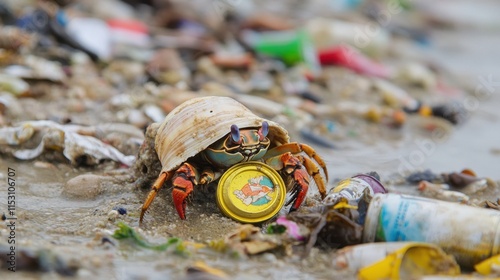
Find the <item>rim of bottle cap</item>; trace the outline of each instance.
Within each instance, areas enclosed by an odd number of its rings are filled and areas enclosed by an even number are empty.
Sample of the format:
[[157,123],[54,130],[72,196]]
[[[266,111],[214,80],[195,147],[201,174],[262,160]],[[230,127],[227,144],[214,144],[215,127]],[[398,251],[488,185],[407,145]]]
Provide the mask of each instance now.
[[219,181],[216,194],[218,206],[225,215],[237,221],[244,223],[259,223],[268,220],[277,214],[283,206],[285,202],[286,192],[286,187],[284,182],[279,173],[269,166],[261,162],[245,162],[233,166],[226,171],[222,176]]

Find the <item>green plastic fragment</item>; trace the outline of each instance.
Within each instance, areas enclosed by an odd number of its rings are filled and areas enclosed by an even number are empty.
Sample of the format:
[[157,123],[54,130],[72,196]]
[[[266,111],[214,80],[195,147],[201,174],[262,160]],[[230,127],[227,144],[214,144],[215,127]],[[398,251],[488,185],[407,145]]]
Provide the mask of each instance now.
[[269,234],[280,234],[284,233],[287,229],[285,226],[276,224],[271,224],[273,225],[268,226],[266,232]]
[[183,243],[181,239],[177,238],[170,238],[167,242],[163,244],[159,244],[155,245],[145,240],[132,228],[124,223],[120,222],[118,224],[118,229],[113,233],[112,237],[119,240],[129,239],[135,244],[141,247],[158,251],[164,251],[173,245],[175,245],[175,253],[184,254],[186,253],[186,247]]

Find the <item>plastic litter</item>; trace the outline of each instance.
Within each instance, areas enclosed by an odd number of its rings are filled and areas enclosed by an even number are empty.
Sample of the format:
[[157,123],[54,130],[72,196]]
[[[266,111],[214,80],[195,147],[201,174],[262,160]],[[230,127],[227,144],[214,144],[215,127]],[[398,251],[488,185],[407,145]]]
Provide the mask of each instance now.
[[411,96],[407,91],[396,85],[386,80],[380,79],[376,79],[373,84],[374,87],[382,97],[385,103],[392,107],[404,109],[409,110],[414,110],[419,111],[421,105],[418,100]]
[[390,74],[389,70],[381,64],[371,60],[352,48],[346,45],[340,45],[332,48],[324,49],[318,52],[318,58],[321,65],[337,65],[342,66],[364,75],[377,77],[384,78],[388,78]]
[[425,244],[407,246],[393,252],[384,259],[369,266],[365,267],[360,270],[358,275],[359,279],[404,279],[428,275],[440,275],[455,276],[460,274],[460,268],[452,256],[448,256],[438,247]]
[[365,32],[367,25],[334,19],[322,18],[314,18],[306,23],[306,27],[305,28],[310,34],[315,47],[319,50],[326,49],[339,44],[346,44],[355,47],[372,56],[378,56],[382,54],[386,51],[391,39],[390,33],[383,29],[379,30],[380,32],[369,34],[375,36],[369,36],[367,32]]
[[107,26],[108,24],[110,34],[110,38],[113,44],[117,44],[130,45],[145,48],[150,47],[151,42],[150,40],[148,27],[141,21],[130,19],[119,19],[115,18],[107,21]]
[[448,190],[449,186],[445,184],[434,184],[427,181],[421,181],[418,186],[418,190],[419,190],[422,196],[446,201],[463,203],[467,204],[471,198],[463,193],[455,191]]
[[316,56],[316,52],[307,33],[303,30],[281,31],[270,31],[257,33],[247,30],[244,34],[244,40],[255,49],[257,53],[281,59],[285,63],[290,66],[299,63],[305,63],[313,73],[319,73],[319,63]]
[[[355,221],[361,225],[363,225],[369,201],[363,200],[365,196],[371,197],[378,193],[388,193],[384,187],[376,177],[366,174],[359,174],[341,181],[333,188],[332,188],[323,201],[322,203],[334,205],[334,208],[348,208],[357,209],[359,212],[359,219]],[[379,176],[376,173],[374,175]]]
[[[123,184],[110,180],[113,167],[134,177],[136,187],[149,187],[162,167],[154,147],[155,122],[159,122],[177,105],[194,97],[209,95],[230,96],[242,102],[258,115],[283,124],[293,137],[300,133],[302,143],[326,147],[315,150],[323,156],[354,153],[333,175],[343,174],[375,145],[377,160],[366,163],[373,165],[380,163],[381,172],[391,172],[384,163],[384,152],[405,147],[418,136],[433,137],[437,131],[448,137],[454,132],[452,124],[459,124],[472,117],[469,101],[481,101],[494,86],[494,79],[471,81],[458,73],[464,61],[456,61],[459,67],[448,70],[447,57],[482,44],[480,34],[473,34],[472,43],[464,45],[451,34],[454,52],[435,59],[427,53],[443,43],[441,36],[433,37],[436,25],[445,25],[446,39],[460,21],[470,23],[470,18],[456,12],[461,21],[445,18],[464,6],[426,2],[412,5],[406,0],[393,2],[348,0],[338,1],[172,1],[91,0],[10,1],[0,2],[0,152],[6,165],[16,168],[17,159],[33,160],[34,172],[54,173],[54,193],[63,192],[50,200],[70,199],[82,205],[95,204],[102,214],[107,212],[96,198],[112,195],[116,206],[103,222],[138,218],[127,192],[109,192],[122,189]],[[147,255],[138,254],[140,264],[167,271],[167,278],[183,272],[188,279],[209,278],[239,278],[251,268],[254,278],[275,276],[258,269],[260,265],[270,265],[277,274],[295,265],[300,272],[320,268],[319,274],[341,278],[329,265],[337,248],[364,242],[391,241],[353,247],[339,253],[360,278],[432,278],[426,274],[457,275],[457,267],[441,249],[455,256],[462,267],[468,269],[475,265],[479,274],[498,275],[500,207],[497,181],[477,176],[469,170],[439,174],[428,171],[412,173],[409,177],[394,176],[404,186],[392,185],[391,174],[385,188],[374,174],[361,174],[327,186],[332,190],[323,202],[316,195],[308,196],[299,211],[276,218],[274,211],[262,221],[262,227],[242,226],[225,238],[210,244],[233,256],[264,255],[240,266],[224,259],[223,269],[232,268],[230,277],[211,265],[220,258],[210,255],[207,261],[175,267],[169,260],[160,264],[142,262]],[[213,215],[199,215],[193,224],[185,223],[152,226],[149,231],[156,235],[181,233],[191,239],[205,239],[225,231],[233,222],[217,212]],[[37,264],[36,270],[49,271],[58,265],[58,259],[30,250],[17,250],[18,260]],[[187,241],[164,247],[147,242],[132,228],[119,224],[123,237],[145,247],[186,252]],[[83,226],[68,225],[69,231],[41,232],[49,243],[52,234],[72,233],[74,229],[105,228],[92,214]],[[109,270],[106,263],[99,267],[86,268],[79,277],[91,273],[113,277],[121,267]],[[29,232],[38,230],[35,219],[25,219],[27,234],[18,236],[20,244],[31,243]],[[18,173],[20,185],[39,184],[23,172]],[[222,225],[198,231],[206,218]],[[124,256],[112,250],[105,253],[120,262]],[[145,269],[137,276],[133,267],[133,277],[156,277]],[[98,258],[88,258],[84,252],[76,257],[93,264]],[[419,196],[387,194],[388,189],[395,192],[410,192]],[[495,119],[490,107],[479,115]],[[82,165],[91,165],[99,175],[90,174]],[[38,192],[27,192],[23,199],[32,200]],[[66,243],[51,244],[63,253]],[[63,184],[59,181],[70,174],[77,176]],[[327,165],[335,165],[339,158],[327,158]],[[313,256],[297,262],[299,256],[306,256],[311,251]],[[110,159],[122,164],[99,164]],[[210,209],[195,206],[193,213]],[[485,19],[489,14],[477,13],[478,18]],[[405,240],[429,243],[391,242]],[[122,168],[134,164],[132,171]],[[142,134],[146,126],[147,140]]]
[[453,256],[447,255],[437,246],[433,244],[416,242],[382,242],[380,243],[373,243],[350,246],[344,248],[338,251],[333,261],[334,267],[341,270],[347,269],[358,273],[359,279],[402,279],[406,277],[411,277],[427,275],[456,275],[460,274],[460,269]]
[[66,28],[66,32],[77,42],[97,55],[100,59],[105,60],[110,59],[112,50],[111,47],[111,33],[109,28],[105,21],[93,18],[73,18],[68,21]]
[[418,86],[423,88],[427,90],[434,90],[437,86],[437,82],[436,75],[427,67],[419,63],[414,62],[405,64],[399,68],[395,78],[407,84],[414,86]]
[[119,240],[129,240],[135,245],[148,249],[159,251],[165,251],[174,248],[174,252],[181,255],[186,253],[182,240],[178,238],[170,238],[166,243],[160,244],[152,244],[146,240],[133,229],[133,228],[122,222],[119,222],[117,225],[118,227],[113,234],[112,237]]
[[496,255],[496,256],[491,257],[475,265],[474,267],[476,271],[483,275],[493,275],[497,276],[500,275],[500,255]]
[[388,242],[399,241],[409,241],[428,242],[438,245],[446,252],[453,255],[462,268],[471,268],[476,264],[500,252],[500,244],[496,241],[500,236],[500,215],[498,211],[431,199],[407,195],[391,194],[377,194],[371,201],[364,226],[363,242],[384,241]]

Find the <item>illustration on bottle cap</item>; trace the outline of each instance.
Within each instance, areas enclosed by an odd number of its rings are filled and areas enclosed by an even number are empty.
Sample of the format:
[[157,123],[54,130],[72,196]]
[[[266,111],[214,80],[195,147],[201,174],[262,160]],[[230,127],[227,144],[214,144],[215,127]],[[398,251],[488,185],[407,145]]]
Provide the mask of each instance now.
[[234,166],[226,171],[220,179],[217,190],[217,200],[219,207],[224,214],[237,221],[245,223],[258,223],[269,219],[276,215],[283,206],[285,201],[286,189],[285,185],[281,177],[275,170],[261,162],[246,162]]

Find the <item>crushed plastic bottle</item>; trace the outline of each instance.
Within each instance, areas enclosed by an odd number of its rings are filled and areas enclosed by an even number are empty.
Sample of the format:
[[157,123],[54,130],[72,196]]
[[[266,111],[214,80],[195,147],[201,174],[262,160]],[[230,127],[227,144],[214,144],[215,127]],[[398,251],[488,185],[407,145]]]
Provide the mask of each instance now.
[[500,212],[471,206],[414,196],[394,194],[377,194],[371,201],[364,226],[363,242],[373,242],[416,241],[433,243],[439,245],[445,252],[454,255],[458,263],[465,268],[471,268],[476,264],[492,256],[500,253],[500,245],[497,241],[500,237]]

